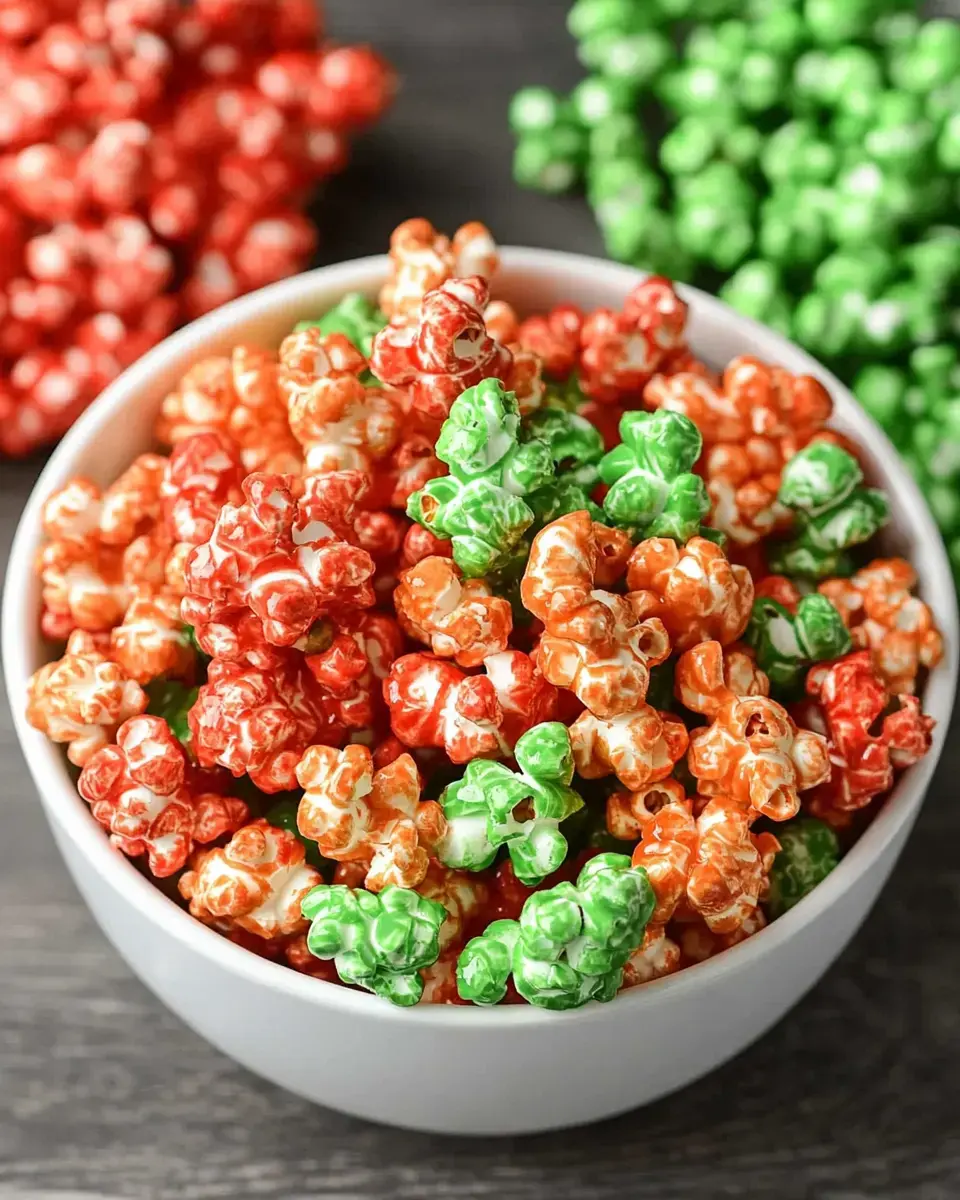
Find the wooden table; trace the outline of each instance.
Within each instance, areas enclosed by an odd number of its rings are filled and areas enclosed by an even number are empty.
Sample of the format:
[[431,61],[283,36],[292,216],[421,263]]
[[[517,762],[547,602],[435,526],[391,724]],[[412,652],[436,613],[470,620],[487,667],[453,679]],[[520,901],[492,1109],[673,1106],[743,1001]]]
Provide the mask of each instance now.
[[[912,841],[872,916],[841,960],[795,1011],[753,1048],[708,1079],[646,1110],[581,1131],[510,1141],[451,1140],[394,1132],[309,1106],[250,1076],[179,1025],[129,973],[94,925],[61,867],[4,710],[0,715],[0,770],[3,804],[0,850],[0,1196],[59,1193],[201,1200],[238,1197],[422,1200],[509,1198],[677,1200],[726,1196],[807,1200],[947,1200],[960,1194],[960,867],[960,812],[956,799],[960,749],[949,747]],[[391,119],[358,147],[354,170],[332,186],[322,206],[325,262],[381,250],[397,221],[421,212],[445,230],[472,216],[487,220],[501,241],[599,252],[599,240],[583,201],[526,195],[511,187],[504,109],[511,90],[528,81],[567,87],[579,74],[562,22],[565,0],[490,0],[472,5],[443,0],[328,0],[330,28],[346,40],[374,39],[406,77]],[[0,465],[0,555],[5,556],[18,514],[41,463]]]

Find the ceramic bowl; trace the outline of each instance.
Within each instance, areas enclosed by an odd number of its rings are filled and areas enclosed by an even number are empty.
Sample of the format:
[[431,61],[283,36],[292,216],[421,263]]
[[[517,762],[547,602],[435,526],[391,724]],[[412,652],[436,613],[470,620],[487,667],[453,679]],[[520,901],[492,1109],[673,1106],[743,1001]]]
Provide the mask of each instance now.
[[[162,399],[192,362],[244,340],[275,346],[297,320],[324,311],[351,289],[374,295],[386,272],[386,258],[375,257],[313,271],[251,294],[197,321],[159,345],[116,380],[65,437],[45,468],[23,514],[8,566],[3,615],[3,650],[7,687],[21,743],[42,804],[67,867],[101,928],[141,981],[202,1037],[252,1071],[312,1101],[380,1122],[429,1131],[463,1134],[516,1134],[579,1124],[645,1104],[702,1076],[758,1038],[811,988],[864,920],[897,859],[919,810],[947,732],[957,675],[957,617],[952,580],[941,541],[921,496],[887,439],[835,378],[789,342],[699,291],[682,289],[690,307],[689,337],[696,354],[717,366],[746,353],[822,379],[836,401],[835,425],[863,446],[874,481],[892,496],[893,519],[884,547],[908,555],[945,634],[946,656],[928,679],[923,704],[938,721],[930,754],[903,775],[874,822],[831,875],[793,910],[751,939],[700,965],[622,994],[612,1002],[558,1015],[522,1005],[494,1008],[424,1006],[401,1010],[372,996],[299,975],[228,942],[178,908],[110,845],[77,793],[61,749],[28,726],[23,716],[27,679],[46,657],[38,632],[39,588],[32,564],[40,539],[41,506],[50,494],[79,472],[105,485],[150,444],[153,420]],[[586,257],[532,249],[506,248],[494,290],[524,313],[563,301],[617,307],[640,276],[631,269]]]

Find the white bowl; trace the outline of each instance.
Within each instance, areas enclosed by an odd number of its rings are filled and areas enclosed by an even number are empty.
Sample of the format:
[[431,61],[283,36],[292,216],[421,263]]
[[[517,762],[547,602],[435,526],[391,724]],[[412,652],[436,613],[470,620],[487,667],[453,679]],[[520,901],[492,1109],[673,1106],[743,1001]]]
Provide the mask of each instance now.
[[[376,257],[317,270],[266,288],[204,317],[158,346],[113,383],[67,435],[49,461],[24,511],[8,566],[3,615],[3,651],[7,688],[24,752],[63,859],[101,928],[140,979],[193,1029],[244,1066],[302,1097],[366,1118],[415,1129],[462,1134],[515,1134],[586,1123],[651,1101],[707,1073],[761,1035],[815,983],[861,924],[890,872],[918,813],[946,736],[957,678],[958,623],[953,584],[942,544],[922,497],[888,441],[837,380],[792,344],[699,291],[682,289],[690,305],[690,340],[697,353],[717,366],[744,352],[820,377],[835,398],[837,427],[853,436],[867,453],[875,478],[893,497],[892,529],[885,543],[911,558],[946,638],[946,656],[928,680],[923,705],[937,720],[932,751],[902,777],[876,819],[834,872],[801,903],[758,935],[707,962],[579,1011],[556,1014],[518,1005],[492,1009],[423,1006],[410,1010],[295,973],[231,944],[187,915],[111,847],[71,782],[61,750],[28,725],[23,715],[27,679],[45,657],[38,631],[39,587],[33,570],[43,500],[78,472],[107,484],[150,442],[152,423],[162,397],[195,360],[247,339],[274,346],[298,319],[322,312],[349,289],[374,294],[385,273],[386,259]],[[494,292],[526,311],[569,300],[586,307],[619,304],[640,275],[619,265],[563,253],[511,248],[504,250]]]

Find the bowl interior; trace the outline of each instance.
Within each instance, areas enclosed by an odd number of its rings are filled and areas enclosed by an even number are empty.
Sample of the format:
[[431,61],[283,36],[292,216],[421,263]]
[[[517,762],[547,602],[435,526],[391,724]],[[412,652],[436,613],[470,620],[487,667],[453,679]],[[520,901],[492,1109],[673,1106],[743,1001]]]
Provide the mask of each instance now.
[[[38,631],[39,587],[32,565],[40,540],[40,511],[46,498],[75,474],[87,475],[103,486],[116,478],[136,454],[150,448],[152,426],[161,401],[191,364],[207,355],[227,352],[238,340],[274,347],[298,320],[324,312],[346,292],[356,290],[374,296],[386,272],[387,258],[375,257],[318,270],[278,283],[224,307],[178,332],[128,369],[79,420],[52,456],[24,510],[7,569],[3,617],[3,655],[8,693],[21,743],[47,811],[103,870],[112,874],[129,899],[180,938],[188,938],[247,974],[267,972],[275,985],[306,989],[318,1002],[375,1004],[377,1000],[297,975],[229,944],[178,909],[111,847],[76,792],[60,749],[27,725],[22,712],[29,674],[50,657]],[[929,678],[923,704],[938,722],[931,754],[903,776],[879,815],[832,875],[804,901],[764,931],[717,958],[619,998],[618,1002],[640,1002],[651,988],[689,986],[711,971],[733,968],[740,955],[762,953],[821,910],[873,862],[919,806],[946,735],[956,686],[958,634],[953,582],[940,537],[918,489],[886,437],[831,374],[790,342],[695,289],[683,288],[690,306],[689,337],[695,353],[717,367],[739,354],[752,354],[796,372],[816,375],[827,387],[836,402],[834,427],[852,436],[863,449],[869,473],[892,497],[892,519],[882,543],[884,553],[902,553],[912,561],[921,579],[920,591],[934,609],[946,641],[945,659]],[[525,313],[570,300],[585,308],[618,305],[641,275],[629,268],[576,255],[505,247],[493,291]],[[481,1009],[451,1009],[442,1013],[432,1007],[403,1013],[403,1019],[482,1019]],[[544,1019],[538,1010],[510,1008],[490,1012],[487,1017],[514,1021]]]

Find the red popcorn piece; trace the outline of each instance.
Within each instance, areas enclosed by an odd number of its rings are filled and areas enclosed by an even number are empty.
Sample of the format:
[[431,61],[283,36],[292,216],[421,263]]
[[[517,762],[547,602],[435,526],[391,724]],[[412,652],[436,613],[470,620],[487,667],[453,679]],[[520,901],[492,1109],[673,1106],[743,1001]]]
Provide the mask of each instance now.
[[239,607],[248,607],[262,622],[264,640],[275,646],[290,646],[307,632],[314,621],[334,608],[371,605],[374,597],[369,583],[375,568],[369,553],[350,543],[356,538],[352,528],[355,504],[364,487],[363,477],[357,472],[339,472],[305,479],[299,499],[294,497],[294,480],[289,476],[254,474],[243,480],[244,505],[222,507],[209,542],[195,548],[186,562],[186,592],[182,611],[185,620],[196,628],[198,643],[212,654],[216,631],[207,629]]
[[320,873],[305,862],[304,846],[294,834],[272,827],[262,817],[240,828],[223,848],[198,851],[192,857],[189,868],[179,880],[179,891],[189,902],[192,915],[226,933],[238,930],[266,940],[289,937],[304,931],[308,923],[300,914],[300,903],[308,891],[322,882]]
[[202,767],[223,766],[236,777],[247,774],[260,790],[271,793],[292,789],[296,783],[296,765],[307,746],[323,737],[335,742],[344,736],[324,707],[322,693],[305,666],[291,658],[274,663],[269,670],[214,660],[209,666],[207,683],[202,686],[188,717],[196,758]]
[[[934,720],[922,713],[917,697],[902,693],[895,695],[900,708],[887,712],[892,697],[871,659],[870,651],[857,651],[831,663],[814,665],[807,674],[807,692],[814,704],[798,706],[798,713],[812,728],[820,730],[829,739],[830,776],[809,798],[809,810],[832,824],[844,825],[844,816],[867,806],[874,798],[891,790],[896,772],[918,761],[930,748]],[[879,722],[879,732],[873,732]]]
[[508,341],[515,340],[524,350],[532,352],[541,360],[544,373],[552,380],[566,380],[577,364],[579,355],[581,330],[585,319],[582,310],[571,304],[556,305],[547,314],[528,317],[519,325],[515,338],[498,339]]
[[[441,234],[425,218],[413,218],[396,227],[390,237],[390,273],[380,292],[378,299],[379,307],[391,320],[406,321],[417,318],[424,296],[449,280],[477,276],[489,281],[500,263],[496,245],[488,229],[479,222],[468,222],[457,231],[452,240]],[[512,340],[497,337],[499,341]]]
[[147,705],[147,696],[136,682],[126,676],[122,668],[99,651],[92,635],[77,630],[70,635],[63,658],[40,668],[31,678],[28,689],[27,720],[54,742],[67,744],[67,757],[77,766],[83,767],[103,745],[112,739],[118,727],[129,718],[143,712]]
[[426,654],[409,654],[395,660],[383,686],[393,732],[407,747],[441,747],[455,764],[477,757],[509,756],[514,740],[534,724],[551,719],[555,711],[556,693],[536,670],[529,657],[518,651],[508,651],[485,660],[486,676],[468,676],[452,664]]
[[358,377],[367,369],[366,360],[342,334],[324,335],[314,326],[291,334],[281,343],[278,384],[287,404],[291,429],[304,450],[307,469],[313,473],[355,468],[371,476],[374,463],[390,454],[401,435],[401,414],[397,405],[382,389],[365,387]]
[[407,634],[428,644],[439,657],[451,657],[462,667],[478,666],[486,658],[506,649],[512,627],[512,611],[508,601],[494,595],[482,579],[463,580],[461,571],[451,558],[429,557],[401,573],[393,597],[401,626]]
[[160,487],[160,494],[166,526],[174,541],[196,545],[206,542],[212,535],[220,509],[227,503],[236,504],[242,500],[241,486],[243,471],[236,445],[218,430],[190,435],[175,445],[167,461]]
[[679,718],[662,713],[642,702],[635,709],[602,720],[589,712],[584,712],[574,721],[569,730],[577,772],[587,779],[602,778],[614,773],[625,788],[635,791],[650,783],[666,778],[688,748],[688,733]]
[[247,806],[240,800],[210,792],[196,792],[185,779],[185,754],[165,722],[158,717],[138,716],[127,720],[117,732],[117,745],[103,747],[85,765],[78,783],[78,791],[91,806],[92,815],[110,834],[111,843],[130,858],[146,855],[148,871],[157,878],[165,878],[181,870],[196,843],[206,843],[238,829],[249,817]]
[[605,719],[634,711],[646,695],[650,667],[666,660],[671,650],[666,628],[658,618],[640,620],[626,598],[594,588],[598,573],[609,570],[612,561],[620,565],[630,542],[627,536],[593,523],[585,510],[559,518],[535,535],[520,591],[525,607],[544,623],[545,629],[536,652],[537,663],[548,682],[571,689],[595,716]]
[[365,885],[368,890],[377,892],[390,884],[415,889],[424,879],[429,863],[429,852],[447,828],[443,813],[436,801],[420,801],[420,783],[416,764],[408,753],[375,771],[369,749],[354,744],[341,751],[319,745],[308,748],[297,769],[297,779],[305,790],[298,809],[297,824],[302,835],[316,842],[322,856],[341,862],[357,861],[366,864]]
[[682,346],[688,306],[675,294],[670,281],[654,276],[639,284],[629,293],[620,312],[609,309],[597,309],[586,318],[580,331],[580,385],[585,395],[602,404],[629,404],[640,399],[645,387],[668,353]]
[[680,547],[672,539],[652,538],[640,542],[633,550],[627,568],[628,600],[638,619],[659,618],[667,631],[674,650],[681,652],[702,641],[717,641],[726,646],[741,636],[749,620],[754,598],[753,582],[747,569],[730,563],[721,547],[701,537],[694,537]]
[[917,582],[917,576],[911,565],[902,558],[876,559],[847,579],[830,579],[820,583],[818,590],[830,600],[842,615],[856,647],[870,650],[873,664],[889,690],[894,694],[911,693],[915,688],[918,674],[922,668],[931,669],[941,661],[943,654],[943,640],[929,606],[911,593]]
[[452,403],[462,391],[491,376],[507,381],[512,364],[512,354],[487,333],[482,315],[489,298],[489,286],[479,275],[466,278],[450,279],[424,296],[418,317],[409,323],[387,325],[374,339],[370,364],[376,376],[387,384],[408,388],[412,406],[426,415],[443,419],[448,415]]
[[385,61],[368,46],[334,48],[321,57],[315,78],[306,98],[306,107],[311,117],[328,128],[350,130],[361,128],[375,121],[388,107],[396,85],[395,76]]
[[186,628],[180,619],[179,599],[158,595],[135,597],[124,615],[122,622],[110,631],[110,655],[130,678],[141,685],[163,676],[174,678],[190,678],[196,658]]
[[825,738],[816,733],[798,728],[783,707],[768,697],[769,681],[742,650],[724,650],[718,642],[708,641],[687,650],[676,662],[675,693],[685,706],[710,718],[709,726],[691,732],[688,764],[704,795],[720,795],[779,822],[795,816],[800,808],[799,792],[812,788],[826,779],[830,769]]
[[399,563],[401,569],[408,569],[431,557],[452,558],[452,543],[448,540],[438,538],[433,532],[418,524],[413,524],[405,531]]

